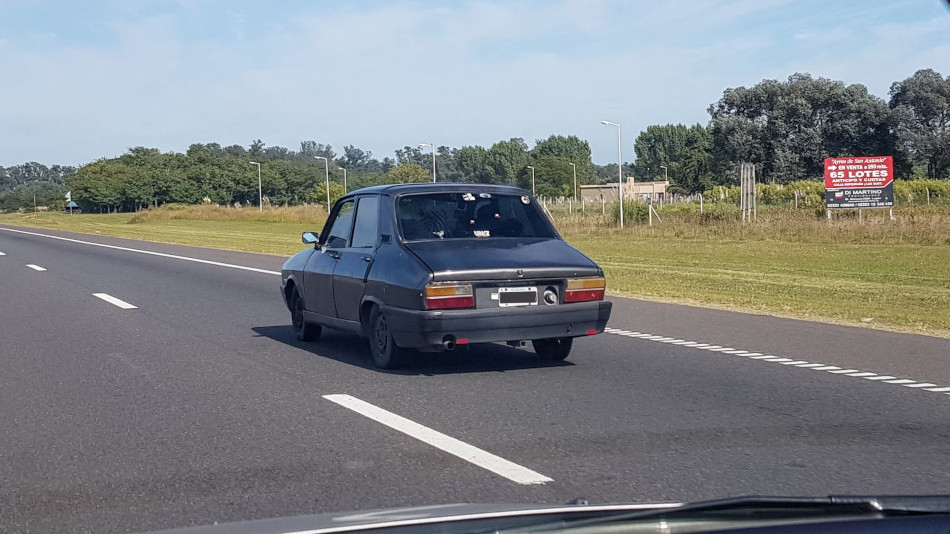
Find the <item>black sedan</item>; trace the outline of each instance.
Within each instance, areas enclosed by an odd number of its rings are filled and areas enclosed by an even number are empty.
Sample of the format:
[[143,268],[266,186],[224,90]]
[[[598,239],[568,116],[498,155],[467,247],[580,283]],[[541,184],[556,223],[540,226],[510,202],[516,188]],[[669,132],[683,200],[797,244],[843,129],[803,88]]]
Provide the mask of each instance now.
[[562,239],[534,198],[524,190],[508,186],[433,183],[380,186],[360,189],[337,200],[321,234],[305,232],[302,241],[312,247],[289,258],[282,267],[281,294],[291,313],[293,328],[299,341],[316,341],[324,327],[358,333],[369,339],[373,360],[381,368],[397,367],[404,348],[432,352],[456,349],[458,345],[501,342],[520,347],[530,340],[537,355],[545,360],[561,360],[568,356],[574,338],[602,332],[610,315],[611,303],[604,300],[605,280],[602,268]]

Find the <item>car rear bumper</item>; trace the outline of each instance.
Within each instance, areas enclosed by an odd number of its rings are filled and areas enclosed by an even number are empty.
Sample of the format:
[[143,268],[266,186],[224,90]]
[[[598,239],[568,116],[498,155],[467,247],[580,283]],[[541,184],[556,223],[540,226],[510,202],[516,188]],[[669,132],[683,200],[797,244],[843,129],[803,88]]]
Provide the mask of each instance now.
[[610,315],[612,305],[608,300],[547,306],[435,311],[410,310],[388,306],[382,306],[395,341],[400,346],[409,348],[439,350],[446,339],[465,340],[469,343],[520,341],[561,337],[576,337],[603,332]]

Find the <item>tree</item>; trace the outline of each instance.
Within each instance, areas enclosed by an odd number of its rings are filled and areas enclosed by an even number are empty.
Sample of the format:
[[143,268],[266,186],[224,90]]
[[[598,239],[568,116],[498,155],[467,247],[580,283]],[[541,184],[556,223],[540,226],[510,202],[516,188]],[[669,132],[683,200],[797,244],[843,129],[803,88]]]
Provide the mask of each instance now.
[[488,165],[488,150],[480,146],[464,146],[456,151],[456,158],[458,165],[459,171],[462,175],[462,180],[467,182],[482,183],[492,183],[493,172]]
[[[536,178],[538,167],[543,167],[552,171],[553,175],[545,173],[545,177],[551,179],[551,185],[556,196],[573,196],[574,169],[569,165],[573,162],[576,166],[576,171],[578,185],[594,183],[594,166],[591,161],[591,150],[588,142],[580,139],[573,135],[568,136],[552,135],[544,140],[537,140],[535,146],[531,151],[530,156],[536,168]],[[561,176],[565,171],[567,175]],[[545,163],[546,159],[552,159]]]
[[336,155],[331,146],[317,143],[311,140],[312,141],[302,141],[300,144],[300,150],[296,155],[296,159],[300,161],[312,161],[318,156],[325,157],[330,161],[336,160]]
[[256,139],[258,140],[253,141],[248,150],[247,153],[251,158],[256,158],[260,159],[264,156],[265,152],[265,145],[260,139]]
[[444,182],[457,182],[461,180],[463,175],[458,166],[457,155],[457,150],[446,146],[439,146],[436,151],[436,164],[439,181]]
[[944,78],[938,73],[930,69],[923,69],[901,82],[895,82],[890,89],[890,107],[893,111],[899,145],[913,162],[926,166],[928,177],[934,179],[950,179],[950,76]]
[[690,193],[704,190],[710,182],[709,165],[711,136],[709,130],[700,124],[696,124],[690,127],[680,124],[670,125],[652,125],[639,134],[634,144],[636,159],[634,173],[638,180],[651,181],[664,178],[663,166],[667,167],[665,175],[669,177],[673,191]]
[[512,138],[507,141],[500,141],[494,144],[488,151],[486,163],[492,174],[490,179],[492,183],[515,184],[520,174],[524,173],[525,168],[528,164],[528,148],[522,138]]
[[416,164],[401,164],[391,169],[388,174],[390,183],[419,183],[431,181],[431,171],[428,169]]
[[726,89],[718,102],[710,106],[713,168],[724,179],[734,175],[736,167],[741,162],[759,163],[763,178],[781,182],[820,177],[823,173],[823,162],[826,157],[838,156],[887,154],[894,150],[894,138],[889,127],[889,114],[886,104],[880,99],[868,93],[866,87],[822,78],[815,79],[808,74],[794,74],[785,82],[766,80],[750,88],[743,87]]
[[341,165],[349,170],[364,170],[367,165],[369,164],[372,159],[372,151],[364,151],[352,145],[344,146],[344,153],[339,162]]
[[422,152],[421,147],[415,147],[405,146],[404,148],[395,150],[396,160],[399,166],[409,164],[413,164],[431,168],[431,154]]
[[100,212],[109,212],[118,209],[122,202],[122,193],[127,179],[132,172],[128,166],[113,160],[100,160],[82,167],[70,179],[67,184],[72,193],[72,198],[87,211],[92,208]]

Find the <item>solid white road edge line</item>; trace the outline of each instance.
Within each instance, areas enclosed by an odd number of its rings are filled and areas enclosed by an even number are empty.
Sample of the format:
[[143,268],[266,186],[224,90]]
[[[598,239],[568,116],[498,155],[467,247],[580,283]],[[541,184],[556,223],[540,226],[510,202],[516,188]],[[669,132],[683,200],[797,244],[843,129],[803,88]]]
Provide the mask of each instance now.
[[235,269],[274,275],[280,276],[281,272],[220,262],[190,257],[156,252],[112,245],[85,241],[39,233],[5,228],[0,228],[0,230],[5,231],[49,238],[51,239],[105,248],[168,258]]
[[525,485],[535,485],[553,481],[553,479],[429,428],[371,404],[346,394],[323,395],[326,399],[400,432],[517,483]]
[[124,301],[114,297],[105,293],[93,293],[93,297],[94,296],[123,309],[136,309],[137,307]]
[[[814,363],[801,360],[792,360],[783,357],[708,344],[690,341],[686,341],[653,334],[636,332],[634,336],[630,331],[606,326],[605,333],[637,338],[649,341],[655,341],[727,355],[732,355],[748,359],[830,373],[842,376],[861,378],[880,383],[894,384],[923,391],[950,395],[950,387],[940,387],[936,384],[905,378],[868,372],[821,363]],[[667,340],[676,340],[673,343]]]
[[40,272],[47,271],[47,269],[37,265],[33,264],[28,264],[25,266],[36,271]]

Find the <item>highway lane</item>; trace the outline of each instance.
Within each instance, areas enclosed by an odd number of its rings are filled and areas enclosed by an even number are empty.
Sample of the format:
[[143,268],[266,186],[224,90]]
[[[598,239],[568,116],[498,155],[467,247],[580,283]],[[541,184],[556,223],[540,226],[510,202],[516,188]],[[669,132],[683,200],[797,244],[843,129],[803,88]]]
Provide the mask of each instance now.
[[[579,340],[568,363],[543,364],[529,351],[499,346],[416,357],[408,369],[383,373],[370,368],[366,345],[354,336],[329,332],[321,342],[301,345],[291,338],[275,275],[0,231],[0,420],[0,491],[0,516],[0,530],[126,531],[288,514],[451,502],[562,502],[581,496],[596,502],[684,500],[748,493],[825,494],[835,492],[948,492],[948,395],[615,334]],[[611,327],[658,334],[914,378],[950,386],[943,360],[950,351],[948,340],[617,299]],[[544,485],[521,485],[454,457],[324,399],[331,394],[349,394],[554,479]],[[271,270],[279,270],[280,258],[71,235],[76,238]],[[102,291],[138,307],[126,311],[91,295]]]

